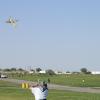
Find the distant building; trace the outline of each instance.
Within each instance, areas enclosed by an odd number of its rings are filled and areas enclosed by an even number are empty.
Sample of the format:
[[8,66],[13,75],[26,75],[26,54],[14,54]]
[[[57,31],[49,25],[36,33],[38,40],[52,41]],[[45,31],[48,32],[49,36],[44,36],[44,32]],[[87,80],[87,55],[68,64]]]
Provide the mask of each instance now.
[[29,75],[30,74],[36,73],[33,71],[29,71]]
[[66,74],[73,74],[70,72],[66,72]]
[[64,74],[60,71],[55,71],[55,74]]
[[73,74],[71,72],[67,72],[59,71],[55,71],[55,74]]
[[91,74],[96,75],[96,74],[100,74],[100,71],[91,71]]
[[46,71],[44,70],[40,71],[39,72],[39,73],[44,74],[46,74]]

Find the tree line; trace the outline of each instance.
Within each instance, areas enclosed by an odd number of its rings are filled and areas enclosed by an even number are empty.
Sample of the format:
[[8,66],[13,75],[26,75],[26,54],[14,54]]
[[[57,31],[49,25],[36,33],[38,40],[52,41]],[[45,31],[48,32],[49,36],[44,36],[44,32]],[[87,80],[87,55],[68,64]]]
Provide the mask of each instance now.
[[[7,72],[13,72],[11,71],[16,72],[26,72],[28,71],[22,68],[13,68],[15,67],[11,68],[0,69],[0,71]],[[91,72],[86,69],[88,68],[82,68],[81,67],[80,72],[71,72],[74,73],[80,73],[87,74],[91,74]],[[47,73],[50,75],[54,75],[56,73],[51,69],[47,69],[46,72]],[[39,68],[34,69],[30,69],[30,71],[37,72],[37,73],[41,71],[42,71],[42,69],[38,67]],[[70,71],[66,71],[66,73],[70,73]]]

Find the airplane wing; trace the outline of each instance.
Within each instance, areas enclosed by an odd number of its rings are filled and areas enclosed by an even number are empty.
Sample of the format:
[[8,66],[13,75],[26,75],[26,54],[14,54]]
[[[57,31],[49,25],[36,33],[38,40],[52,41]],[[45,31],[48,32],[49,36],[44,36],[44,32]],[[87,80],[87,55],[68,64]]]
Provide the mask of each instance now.
[[9,19],[7,22],[6,20],[6,23],[10,23]]
[[11,23],[12,26],[15,27],[18,25],[15,23]]

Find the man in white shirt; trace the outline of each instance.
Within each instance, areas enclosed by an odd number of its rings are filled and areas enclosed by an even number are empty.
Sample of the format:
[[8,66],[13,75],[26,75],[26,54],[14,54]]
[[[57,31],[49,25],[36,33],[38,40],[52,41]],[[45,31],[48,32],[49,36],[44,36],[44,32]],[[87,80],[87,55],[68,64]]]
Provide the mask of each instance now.
[[48,91],[47,85],[44,81],[42,85],[39,84],[35,85],[34,85],[30,87],[31,90],[33,95],[35,96],[35,100],[47,100],[46,97],[47,99]]

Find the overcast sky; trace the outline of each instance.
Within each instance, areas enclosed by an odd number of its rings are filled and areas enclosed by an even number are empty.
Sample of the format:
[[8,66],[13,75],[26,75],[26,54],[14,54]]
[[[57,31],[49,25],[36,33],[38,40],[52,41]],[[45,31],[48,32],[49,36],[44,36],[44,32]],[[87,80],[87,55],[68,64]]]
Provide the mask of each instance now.
[[[22,67],[24,68],[28,66],[32,66],[33,68],[38,66],[44,69],[67,70],[78,70],[83,67],[85,67],[90,70],[100,70],[100,1],[98,0],[0,0],[0,66],[1,68],[12,67]],[[14,18],[19,20],[17,24],[17,27],[15,28],[4,22],[11,16]]]

